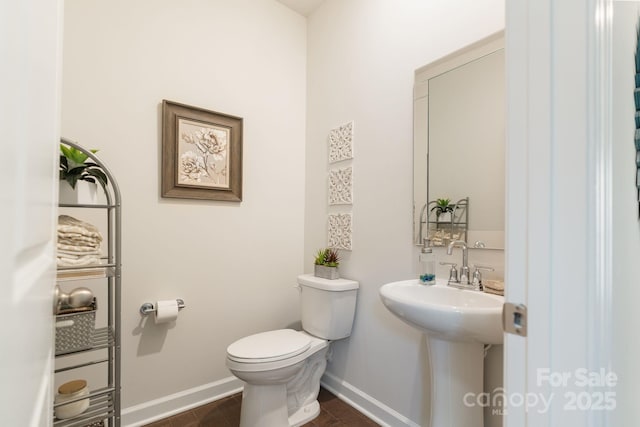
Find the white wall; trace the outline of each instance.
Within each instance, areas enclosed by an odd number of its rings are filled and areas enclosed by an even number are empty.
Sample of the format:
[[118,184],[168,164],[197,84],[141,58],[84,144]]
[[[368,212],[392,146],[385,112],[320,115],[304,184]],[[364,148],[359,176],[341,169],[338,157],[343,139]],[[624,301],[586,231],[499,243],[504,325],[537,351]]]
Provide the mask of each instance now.
[[640,356],[640,343],[633,337],[634,327],[630,328],[637,316],[637,305],[640,298],[640,289],[637,284],[640,276],[640,265],[637,260],[640,249],[640,224],[638,220],[638,206],[636,200],[635,175],[634,121],[635,107],[633,98],[634,82],[634,56],[637,37],[636,30],[640,8],[637,2],[614,1],[613,26],[613,65],[612,70],[613,140],[613,258],[613,354],[614,364],[612,369],[617,375],[619,380],[616,388],[617,409],[613,414],[612,425],[633,425],[640,415],[640,409],[637,404],[640,382],[637,360]]
[[[303,269],[305,123],[306,81],[306,19],[272,0],[152,0],[93,2],[66,0],[65,27],[62,135],[99,151],[117,178],[123,194],[123,295],[122,302],[123,408],[231,377],[224,364],[227,345],[240,337],[260,331],[288,326],[299,319],[295,278]],[[242,203],[169,199],[160,198],[160,104],[165,99],[244,117],[244,187]],[[143,302],[182,297],[187,305],[174,326],[160,327],[142,320],[137,310]]]
[[[311,272],[313,252],[326,244],[326,227],[327,137],[329,130],[350,120],[354,120],[355,137],[353,227],[353,252],[344,254],[340,274],[360,281],[361,285],[353,334],[349,339],[334,344],[334,357],[328,368],[329,374],[341,379],[420,425],[427,425],[429,413],[429,384],[425,343],[422,335],[393,317],[380,303],[378,288],[386,282],[415,277],[417,268],[417,252],[412,243],[412,97],[414,70],[430,62],[504,28],[504,0],[429,2],[414,0],[395,2],[380,0],[328,0],[310,16],[308,24],[306,187],[305,246],[304,269]],[[501,250],[500,253],[491,259],[502,263]]]

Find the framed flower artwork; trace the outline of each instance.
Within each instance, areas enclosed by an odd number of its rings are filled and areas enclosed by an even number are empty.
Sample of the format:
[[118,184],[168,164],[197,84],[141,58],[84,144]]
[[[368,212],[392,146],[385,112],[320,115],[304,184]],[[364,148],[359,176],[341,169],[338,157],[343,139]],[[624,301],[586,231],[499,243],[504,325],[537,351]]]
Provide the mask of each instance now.
[[242,134],[243,122],[242,118],[169,101],[163,99],[162,110],[162,197],[235,201],[242,201]]

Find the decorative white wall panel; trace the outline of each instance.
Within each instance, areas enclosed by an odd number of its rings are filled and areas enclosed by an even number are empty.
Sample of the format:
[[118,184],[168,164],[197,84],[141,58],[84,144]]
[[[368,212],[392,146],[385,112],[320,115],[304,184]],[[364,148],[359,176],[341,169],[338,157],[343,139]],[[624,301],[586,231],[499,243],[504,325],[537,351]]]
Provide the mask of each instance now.
[[329,136],[329,163],[334,163],[345,160],[352,159],[353,157],[353,121],[352,121],[331,130]]
[[353,203],[353,186],[352,184],[353,170],[352,166],[347,168],[333,169],[329,171],[328,198],[329,205],[348,205]]
[[340,213],[338,214],[328,214],[328,247],[347,250],[352,250],[352,213]]

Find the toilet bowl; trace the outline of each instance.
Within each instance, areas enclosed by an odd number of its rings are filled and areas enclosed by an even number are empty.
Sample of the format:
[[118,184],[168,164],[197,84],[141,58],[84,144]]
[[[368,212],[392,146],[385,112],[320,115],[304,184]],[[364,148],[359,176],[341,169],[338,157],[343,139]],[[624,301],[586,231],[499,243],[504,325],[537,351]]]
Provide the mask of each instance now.
[[310,421],[319,414],[320,408],[317,399],[320,386],[320,379],[326,369],[327,357],[331,340],[346,338],[350,335],[355,313],[355,302],[358,286],[357,282],[346,279],[327,280],[309,275],[298,276],[301,294],[302,324],[304,330],[282,329],[264,332],[244,337],[233,343],[227,349],[226,365],[233,374],[245,383],[242,400],[240,427],[297,427]]
[[230,346],[227,351],[227,366],[234,375],[245,382],[241,411],[241,427],[252,427],[259,426],[270,427],[299,426],[316,417],[320,410],[317,400],[321,377],[326,367],[326,356],[329,345],[329,341],[310,336],[306,332],[283,329],[252,335],[241,339]]

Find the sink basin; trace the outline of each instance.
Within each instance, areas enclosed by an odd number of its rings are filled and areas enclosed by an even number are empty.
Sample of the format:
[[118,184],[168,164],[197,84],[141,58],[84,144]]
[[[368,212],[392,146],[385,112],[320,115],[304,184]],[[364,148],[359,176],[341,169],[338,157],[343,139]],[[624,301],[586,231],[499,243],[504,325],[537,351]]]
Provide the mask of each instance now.
[[501,318],[504,297],[470,290],[463,290],[447,286],[444,282],[431,286],[422,285],[416,280],[407,280],[385,284],[380,289],[380,296],[385,306],[393,313],[407,323],[426,332],[430,336],[437,337],[445,340],[454,341],[472,342],[486,344],[503,344],[502,322]]
[[445,281],[432,286],[421,285],[417,280],[407,280],[385,284],[380,289],[380,295],[384,305],[395,315],[410,325],[424,331],[427,337],[431,376],[431,427],[483,426],[483,409],[481,405],[468,403],[468,398],[481,396],[483,392],[484,350],[485,344],[503,344],[503,336],[501,319],[504,297],[471,290],[459,289],[447,286]]

